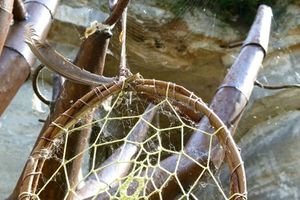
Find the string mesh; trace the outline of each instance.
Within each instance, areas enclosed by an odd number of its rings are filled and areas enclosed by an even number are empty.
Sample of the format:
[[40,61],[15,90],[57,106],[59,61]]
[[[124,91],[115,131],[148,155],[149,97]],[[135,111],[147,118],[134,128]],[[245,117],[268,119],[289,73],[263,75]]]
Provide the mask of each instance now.
[[[234,194],[229,196],[228,186],[222,187],[224,183],[228,184],[228,181],[220,181],[220,171],[212,167],[212,160],[216,147],[216,136],[223,127],[216,128],[210,127],[211,132],[205,132],[198,127],[197,122],[187,115],[180,103],[166,97],[162,98],[151,98],[132,91],[123,90],[115,95],[109,96],[99,107],[92,109],[94,113],[93,122],[84,123],[89,112],[76,117],[77,126],[64,127],[54,122],[51,126],[59,128],[60,132],[52,141],[51,147],[42,149],[39,153],[39,158],[45,158],[47,162],[56,163],[57,168],[53,174],[44,174],[42,169],[34,172],[40,176],[37,188],[34,192],[29,190],[20,194],[20,197],[30,197],[30,199],[42,199],[42,193],[53,183],[60,185],[61,190],[64,194],[64,199],[173,199],[236,199],[244,194]],[[80,137],[81,132],[89,127],[92,131],[85,148],[72,157],[67,156],[67,149],[72,149],[74,144],[70,141],[70,137]],[[196,149],[192,150],[185,147],[193,134],[201,135],[208,142],[206,151],[200,152]],[[71,181],[70,170],[73,162],[82,158],[81,172],[76,181]],[[202,113],[194,111],[194,116],[203,117]],[[228,171],[222,169],[222,173]],[[87,103],[87,108],[91,109]],[[223,175],[228,179],[228,175]]]

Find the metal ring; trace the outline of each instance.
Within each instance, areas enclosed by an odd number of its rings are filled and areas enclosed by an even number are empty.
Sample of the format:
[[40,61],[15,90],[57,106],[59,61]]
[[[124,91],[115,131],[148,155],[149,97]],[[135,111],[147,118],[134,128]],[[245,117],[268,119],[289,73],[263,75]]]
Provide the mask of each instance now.
[[41,93],[38,86],[38,77],[40,72],[45,66],[42,64],[41,64],[33,71],[32,76],[32,84],[34,92],[39,99],[45,104],[49,106],[52,102],[52,101],[46,99]]

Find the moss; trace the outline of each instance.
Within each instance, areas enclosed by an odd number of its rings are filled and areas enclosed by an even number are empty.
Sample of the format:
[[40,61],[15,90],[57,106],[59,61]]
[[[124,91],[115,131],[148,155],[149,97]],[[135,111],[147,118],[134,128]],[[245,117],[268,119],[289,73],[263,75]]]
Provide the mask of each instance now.
[[167,8],[177,15],[182,14],[192,7],[197,7],[201,9],[208,9],[215,13],[217,17],[225,21],[230,22],[238,22],[247,25],[251,24],[253,22],[257,9],[259,5],[264,4],[268,5],[272,8],[275,15],[278,15],[283,12],[286,8],[286,6],[296,1],[297,0],[166,0],[164,1],[158,0],[157,4],[162,7]]
[[235,20],[243,23],[248,24],[252,23],[256,14],[258,6],[262,4],[264,4],[268,5],[272,8],[275,15],[279,14],[280,13],[285,10],[287,5],[293,2],[293,0],[287,0],[283,1],[277,0],[214,0],[208,5],[210,9],[211,9],[215,12],[219,13],[223,19],[227,21],[231,21]]
[[188,7],[190,1],[188,0],[166,0],[164,1],[158,0],[157,3],[159,6],[164,8],[168,9],[174,13],[174,14],[179,15],[185,12]]

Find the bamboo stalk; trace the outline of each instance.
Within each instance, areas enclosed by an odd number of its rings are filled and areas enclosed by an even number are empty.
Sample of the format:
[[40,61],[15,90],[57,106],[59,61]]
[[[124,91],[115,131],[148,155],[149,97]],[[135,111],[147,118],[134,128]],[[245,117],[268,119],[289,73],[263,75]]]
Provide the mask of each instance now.
[[29,14],[26,20],[14,23],[10,28],[9,34],[6,40],[2,55],[0,58],[0,79],[2,80],[0,96],[1,105],[0,106],[0,115],[2,114],[20,87],[28,77],[30,73],[30,67],[35,61],[35,57],[31,52],[29,48],[24,41],[24,30],[26,25],[29,24],[33,26],[36,31],[37,29],[37,34],[41,39],[45,39],[51,23],[53,19],[53,14],[55,10],[59,0],[53,0],[49,1],[43,0],[38,0],[36,1],[29,1],[25,3],[25,7]]
[[[80,49],[74,62],[78,66],[84,68],[88,71],[101,75],[104,69],[106,53],[109,41],[109,36],[105,33],[100,32],[96,32],[87,38],[82,44]],[[63,88],[57,102],[55,104],[51,119],[55,119],[62,113],[70,107],[74,102],[92,89],[92,87],[75,83],[71,81],[66,80]],[[84,150],[90,134],[90,127],[85,128],[87,129],[82,130],[80,134],[72,134],[68,139],[68,146],[66,152],[66,159],[73,157]],[[70,186],[72,187],[77,184],[79,171],[80,173],[81,164],[83,157],[79,156],[78,158],[68,165],[68,177],[70,182]],[[64,192],[67,188],[64,188],[61,193],[57,193],[58,186],[56,183],[52,183],[44,191],[41,196],[43,199],[43,196],[48,199],[52,199],[63,198]],[[43,174],[51,176],[56,169],[59,165],[59,162],[55,168],[54,166],[55,160],[45,164],[43,170]],[[93,118],[91,113],[83,123],[89,123]],[[72,195],[71,193],[67,199],[72,199]],[[65,180],[65,177],[62,177],[61,180]],[[44,127],[48,126],[47,122]]]
[[[45,39],[51,24],[57,6],[59,1],[57,0],[45,1],[47,0],[38,0],[36,1],[29,1],[25,3],[25,7],[29,14],[27,19],[21,22],[17,22],[12,26],[3,51],[3,54],[0,59],[0,79],[4,81],[1,87],[0,101],[2,102],[0,106],[0,116],[25,80],[26,80],[30,73],[30,66],[34,63],[35,59],[29,48],[24,41],[24,29],[27,24],[31,24],[37,30],[37,34],[40,38]],[[19,180],[14,190],[8,199],[16,200],[18,197],[21,181]]]
[[23,1],[21,0],[14,0],[13,14],[14,20],[18,21],[22,21],[27,19],[26,18],[28,14]]
[[[267,52],[272,15],[272,11],[270,7],[263,5],[259,7],[256,18],[244,43],[240,53],[214,97],[210,106],[214,111],[222,120],[231,131],[231,134],[234,134],[234,131],[241,117],[251,95],[257,75],[261,67],[262,62]],[[200,147],[207,148],[208,141],[207,141],[199,135],[193,135],[188,144],[191,148]],[[219,163],[213,163],[218,167],[220,166],[222,158],[218,156]],[[232,187],[232,194],[235,193],[236,187],[245,187],[240,185]],[[205,149],[196,148],[200,151],[204,151]],[[235,174],[233,174],[231,179],[234,179]],[[229,154],[225,152],[225,157]],[[204,121],[199,124],[205,124]]]
[[116,3],[115,5],[110,5],[110,8],[113,8],[111,15],[105,20],[104,24],[113,25],[121,18],[123,12],[126,8],[130,0],[118,0],[118,2],[113,2],[113,4]]
[[13,14],[12,16],[13,2],[15,1],[11,0],[1,0],[0,3],[0,40],[0,55],[1,55],[4,44],[8,33],[12,18]]
[[[233,130],[237,125],[239,120],[250,97],[257,74],[261,66],[262,61],[267,51],[272,16],[272,12],[270,7],[263,5],[259,7],[256,18],[251,28],[247,39],[244,43],[244,45],[238,57],[225,78],[223,83],[212,100],[210,107],[221,119],[225,123],[227,127],[231,129],[231,134],[234,134]],[[193,155],[196,157],[208,151],[209,139],[202,134],[193,134],[188,143],[186,149],[191,152],[197,152],[197,155]],[[231,166],[236,171],[232,171],[232,179],[235,184],[238,173],[240,175],[245,173],[242,169],[242,165],[238,167],[240,163],[236,163],[235,167]],[[232,195],[238,191],[244,191],[246,196],[247,189],[246,188],[245,182],[240,182],[239,185],[232,185],[231,190]],[[201,130],[210,131],[209,121],[205,118],[200,121],[199,126]],[[219,163],[214,163],[217,169],[222,162],[222,157],[218,157],[213,160],[219,160]],[[225,154],[228,160],[231,154],[226,150]]]

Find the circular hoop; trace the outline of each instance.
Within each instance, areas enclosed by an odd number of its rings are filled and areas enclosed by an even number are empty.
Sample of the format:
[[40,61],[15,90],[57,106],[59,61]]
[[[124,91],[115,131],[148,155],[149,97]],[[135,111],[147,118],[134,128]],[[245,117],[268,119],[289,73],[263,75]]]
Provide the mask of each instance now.
[[175,84],[156,80],[140,79],[135,77],[133,78],[129,78],[123,81],[104,86],[105,85],[97,87],[85,95],[77,101],[66,111],[55,120],[46,130],[32,152],[33,152],[25,166],[23,179],[19,199],[29,199],[31,198],[30,194],[34,194],[36,192],[42,170],[47,157],[45,154],[45,150],[51,151],[54,147],[54,141],[63,131],[67,131],[71,127],[76,124],[79,118],[101,104],[105,100],[109,97],[122,91],[134,91],[139,94],[153,97],[158,99],[163,98],[167,98],[179,102],[184,106],[199,112],[201,112],[207,117],[211,124],[217,132],[216,136],[224,151],[226,156],[226,160],[231,173],[231,199],[247,199],[247,194],[246,179],[244,167],[238,148],[227,128],[217,115],[197,96],[183,87]]

